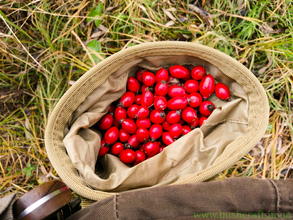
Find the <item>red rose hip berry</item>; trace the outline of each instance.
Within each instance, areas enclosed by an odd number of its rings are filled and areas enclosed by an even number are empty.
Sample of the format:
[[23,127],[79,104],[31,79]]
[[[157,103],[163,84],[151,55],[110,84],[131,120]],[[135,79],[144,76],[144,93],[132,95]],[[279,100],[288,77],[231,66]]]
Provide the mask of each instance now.
[[123,149],[124,151],[124,147],[122,143],[118,142],[117,142],[112,146],[111,151],[111,153],[114,155],[119,155],[122,151]]
[[169,108],[171,110],[178,110],[183,109],[187,106],[188,102],[187,98],[185,97],[175,97],[173,98],[168,101],[167,108]]
[[104,146],[100,148],[98,156],[100,156],[100,157],[105,155],[109,150],[109,147],[108,146]]
[[135,118],[139,119],[143,119],[147,118],[147,117],[149,114],[149,110],[147,106],[139,106],[137,112],[135,116]]
[[154,97],[152,92],[148,91],[146,91],[146,92],[142,94],[141,105],[144,105],[148,107],[153,104]]
[[150,114],[150,118],[151,122],[155,123],[156,124],[160,124],[164,122],[166,117],[166,116],[165,112],[161,110],[155,110],[157,109],[153,110]]
[[183,125],[182,128],[182,135],[186,135],[187,134],[191,131],[193,130],[187,125]]
[[185,95],[185,91],[183,87],[181,86],[175,85],[171,85],[173,86],[170,86],[168,93],[169,96],[172,97],[183,96]]
[[135,134],[131,136],[130,137],[127,144],[126,143],[125,148],[135,148],[139,147],[140,143],[136,134]]
[[135,152],[131,149],[124,149],[124,151],[123,149],[119,155],[120,160],[124,163],[127,164],[134,162],[136,158]]
[[115,119],[119,122],[121,123],[121,120],[123,120],[127,118],[127,112],[125,108],[121,107],[118,106],[115,110],[114,115]]
[[199,84],[198,81],[191,79],[187,81],[184,83],[185,92],[186,91],[188,93],[192,93],[197,92],[199,88]]
[[214,92],[215,88],[215,81],[213,76],[209,74],[210,75],[206,75],[201,81],[199,86],[199,90],[204,100],[205,99],[209,98],[209,96]]
[[145,128],[138,128],[136,132],[136,135],[139,142],[144,142],[148,140],[149,136],[149,131]]
[[174,110],[169,112],[168,113],[166,117],[166,121],[170,124],[174,124],[178,122],[179,122],[179,121],[181,118],[181,111],[179,110],[176,111]]
[[174,140],[170,133],[168,132],[163,132],[162,137],[162,139],[165,145],[167,146],[173,143],[174,141]]
[[155,109],[160,110],[165,110],[167,106],[167,99],[165,97],[161,96],[156,96],[154,99],[154,105]]
[[221,83],[217,83],[215,87],[215,93],[218,98],[222,100],[226,100],[229,101],[230,99],[230,91],[229,89],[225,84]]
[[146,156],[144,152],[139,150],[138,150],[136,151],[135,152],[136,160],[134,161],[134,165],[136,165],[142,162],[146,159]]
[[120,103],[119,101],[118,106],[123,107],[128,107],[134,103],[135,99],[135,94],[132,92],[128,92],[130,91],[126,92],[125,92],[120,99]]
[[182,118],[185,122],[190,123],[194,122],[196,120],[197,116],[197,114],[194,109],[190,107],[185,107],[187,108],[183,109],[182,114]]
[[153,85],[156,81],[155,75],[152,73],[147,71],[145,72],[144,72],[142,76],[143,84],[149,87]]
[[103,156],[108,152],[109,148],[109,144],[106,143],[105,139],[102,139],[101,142],[101,148],[100,148],[98,156]]
[[137,93],[140,88],[140,85],[137,79],[133,77],[129,77],[127,81],[127,87],[128,91],[130,91],[136,93]]
[[104,136],[105,140],[106,143],[111,145],[112,144],[116,143],[116,140],[117,142],[119,136],[119,132],[117,127],[112,127],[108,130],[107,130]]
[[200,105],[202,102],[202,97],[199,93],[195,92],[197,93],[190,93],[188,96],[188,103],[190,107],[195,108],[199,106],[200,106]]
[[128,119],[124,119],[121,124],[122,128],[128,133],[131,134],[135,134],[137,129],[137,128],[136,124],[133,119],[127,118]]
[[142,79],[143,73],[147,70],[145,69],[141,69],[139,70],[138,70],[136,74],[136,78],[139,82],[143,82],[143,77]]
[[147,156],[151,157],[154,156],[159,153],[159,149],[160,145],[158,141],[157,143],[156,141],[154,142],[147,142],[145,145],[144,150]]
[[168,94],[169,89],[169,85],[165,82],[167,81],[162,81],[158,83],[157,83],[155,87],[155,93],[160,96],[164,96]]
[[138,94],[137,96],[136,94],[135,100],[135,104],[140,105],[141,105],[141,102],[142,94]]
[[199,112],[204,116],[208,116],[212,113],[215,108],[214,104],[210,101],[203,101],[199,108]]
[[149,130],[149,134],[151,139],[151,141],[155,141],[155,140],[160,138],[163,132],[162,126],[159,124],[155,124],[151,126]]
[[165,131],[169,131],[169,129],[171,125],[171,124],[166,121],[165,120],[162,124],[163,130]]
[[156,83],[160,83],[162,81],[167,81],[169,76],[168,70],[167,70],[163,68],[159,69],[156,73],[155,77],[156,79]]
[[202,116],[199,120],[199,125],[200,127],[204,124],[207,119],[207,117]]
[[135,104],[131,105],[127,110],[127,113],[128,117],[133,118],[135,118],[136,115],[138,110],[139,106]]
[[170,67],[169,66],[169,71],[172,76],[179,79],[184,78],[188,75],[188,69],[181,65],[175,65]]
[[119,131],[119,140],[124,143],[125,142],[127,142],[130,137],[130,134],[126,132],[122,127]]
[[189,125],[191,129],[193,129],[197,127],[199,123],[199,118],[197,117],[194,121],[188,124]]
[[176,138],[180,137],[180,136],[182,133],[182,125],[180,124],[174,124],[170,126],[169,131],[170,135],[174,138],[172,139]]
[[149,128],[151,126],[151,122],[149,118],[145,118],[143,119],[138,119],[136,120],[136,124],[138,128]]
[[206,75],[206,71],[204,67],[200,66],[195,66],[191,71],[191,77],[196,80],[200,80]]
[[112,127],[113,123],[114,123],[114,119],[112,115],[113,114],[107,114],[103,116],[100,120],[98,124],[100,129],[103,130],[107,130]]

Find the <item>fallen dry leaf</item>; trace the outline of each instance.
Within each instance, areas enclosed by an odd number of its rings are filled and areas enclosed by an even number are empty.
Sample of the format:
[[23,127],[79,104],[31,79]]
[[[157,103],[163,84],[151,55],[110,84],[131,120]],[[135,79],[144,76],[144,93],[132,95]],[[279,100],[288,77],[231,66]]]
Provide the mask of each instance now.
[[162,9],[165,14],[173,21],[176,21],[176,19],[172,14],[172,13],[165,9]]

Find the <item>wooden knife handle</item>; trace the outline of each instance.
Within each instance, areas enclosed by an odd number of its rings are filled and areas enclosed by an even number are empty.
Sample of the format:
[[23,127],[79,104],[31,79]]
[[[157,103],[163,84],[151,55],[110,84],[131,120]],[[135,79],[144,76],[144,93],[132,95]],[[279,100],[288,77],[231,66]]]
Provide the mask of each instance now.
[[17,200],[14,205],[14,211],[16,219],[31,220],[35,220],[48,219],[52,216],[56,214],[60,209],[70,202],[71,198],[71,192],[67,186],[62,182],[57,180],[53,180],[45,183],[28,192]]

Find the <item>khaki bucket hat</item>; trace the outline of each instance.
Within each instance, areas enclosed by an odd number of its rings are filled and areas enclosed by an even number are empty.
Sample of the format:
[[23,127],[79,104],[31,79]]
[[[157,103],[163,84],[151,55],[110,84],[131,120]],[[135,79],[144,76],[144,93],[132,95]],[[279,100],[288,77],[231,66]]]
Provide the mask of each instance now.
[[[155,42],[146,43],[125,49],[107,58],[85,73],[63,96],[57,104],[50,117],[45,135],[45,144],[49,159],[62,180],[75,192],[84,198],[83,206],[116,194],[131,190],[174,184],[182,184],[205,181],[233,165],[253,148],[262,137],[267,128],[269,116],[269,106],[267,97],[263,87],[255,76],[243,65],[231,57],[215,49],[195,43],[177,42]],[[226,84],[231,90],[231,102],[219,100],[214,94],[208,99],[215,103],[216,108],[203,126],[192,131],[164,149],[160,154],[133,167],[129,167],[124,164],[115,156],[108,154],[99,158],[98,153],[100,148],[101,134],[94,126],[104,114],[106,114],[112,102],[119,99],[126,90],[126,83],[129,76],[135,75],[138,70],[144,68],[154,73],[162,67],[166,68],[177,63],[190,69],[198,65],[204,66],[209,74],[213,75],[216,81]]]

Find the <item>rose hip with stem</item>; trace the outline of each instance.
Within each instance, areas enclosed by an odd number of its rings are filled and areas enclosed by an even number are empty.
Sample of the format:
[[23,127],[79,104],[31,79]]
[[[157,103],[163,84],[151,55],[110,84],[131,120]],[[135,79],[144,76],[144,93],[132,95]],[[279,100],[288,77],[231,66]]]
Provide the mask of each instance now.
[[163,130],[161,125],[159,124],[154,124],[150,127],[149,132],[149,133],[151,140],[151,141],[155,141],[155,140],[160,138],[162,134]]
[[121,107],[118,106],[115,110],[114,115],[115,119],[119,122],[121,123],[121,120],[123,120],[127,118],[127,112],[125,108]]
[[131,105],[129,108],[128,106],[127,113],[128,117],[133,118],[135,118],[136,115],[138,110],[139,106],[135,104]]
[[174,110],[172,111],[171,111],[167,114],[166,119],[166,121],[170,124],[174,124],[178,122],[180,120],[181,116],[181,110]]
[[125,92],[120,99],[120,103],[119,101],[118,106],[123,107],[128,107],[134,103],[135,99],[135,94],[133,92],[127,91],[129,92]]
[[103,156],[108,152],[109,148],[109,144],[106,143],[105,139],[102,139],[101,142],[101,148],[100,148],[98,156]]
[[122,121],[121,125],[124,130],[128,133],[131,134],[135,134],[137,129],[137,127],[135,121],[132,119],[128,118],[123,120]]
[[200,105],[202,102],[202,97],[199,93],[195,92],[197,93],[190,93],[187,98],[188,98],[188,103],[190,107],[195,108],[199,106],[200,106]]
[[141,105],[144,105],[148,107],[153,104],[154,97],[152,92],[148,91],[146,91],[146,92],[142,94]]
[[149,136],[149,131],[145,128],[138,128],[136,132],[136,135],[139,142],[144,142],[148,140]]
[[155,87],[155,93],[161,96],[163,96],[167,95],[169,90],[169,85],[165,82],[167,81],[162,81],[158,83],[157,83]]
[[203,101],[199,107],[199,112],[204,116],[208,116],[212,113],[215,108],[214,104],[210,101]]
[[166,116],[165,112],[161,110],[155,110],[157,109],[153,110],[150,114],[150,119],[153,123],[158,124],[160,124],[164,122],[166,117]]
[[136,134],[135,134],[131,136],[130,137],[127,144],[125,144],[125,148],[135,148],[139,147],[140,143]]
[[197,127],[199,123],[199,119],[197,116],[196,119],[192,122],[187,125],[189,125],[191,129],[193,129]]
[[139,106],[135,116],[135,118],[139,119],[143,119],[147,118],[147,117],[149,114],[149,108],[143,105],[141,106]]

